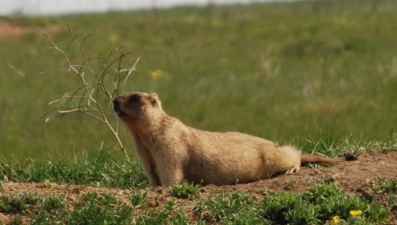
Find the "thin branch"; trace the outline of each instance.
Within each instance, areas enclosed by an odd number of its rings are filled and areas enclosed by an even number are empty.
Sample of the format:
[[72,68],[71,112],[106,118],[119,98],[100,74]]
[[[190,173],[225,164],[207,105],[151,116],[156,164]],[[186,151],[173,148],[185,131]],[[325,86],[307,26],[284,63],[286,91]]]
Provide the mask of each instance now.
[[[73,108],[75,109],[65,110],[61,110],[57,111],[57,115],[61,115],[61,116],[71,113],[82,113],[92,117],[102,122],[107,124],[107,121],[101,119],[100,117],[96,116],[88,111],[77,108]],[[95,110],[94,112],[96,112]]]
[[131,73],[131,72],[136,70],[136,66],[140,59],[140,57],[138,57],[136,61],[133,65],[129,70],[125,79],[122,87],[124,87],[126,82],[129,77]]
[[87,60],[87,58],[84,53],[82,49],[82,47],[87,39],[92,36],[90,35],[90,33],[89,35],[86,35],[83,39],[80,45],[79,46],[76,40],[75,42],[76,44],[79,48],[80,52],[83,57],[83,58],[89,69],[93,74],[94,72],[88,62],[90,60]]
[[[66,66],[60,66],[46,70],[42,73],[50,71],[59,68],[66,68],[68,72],[72,72],[77,76],[81,86],[74,89],[71,95],[65,95],[59,99],[50,102],[49,105],[53,105],[55,108],[44,116],[54,115],[54,118],[49,117],[44,120],[49,123],[68,114],[73,114],[78,113],[87,115],[105,124],[113,134],[126,158],[129,160],[128,154],[126,153],[124,145],[119,136],[119,123],[117,116],[114,112],[110,113],[105,111],[100,103],[101,96],[106,96],[107,102],[111,102],[115,94],[119,93],[121,82],[123,88],[131,73],[135,71],[139,56],[132,67],[127,69],[122,69],[121,65],[123,58],[131,53],[122,53],[115,58],[114,53],[120,49],[118,48],[111,50],[106,57],[99,57],[89,58],[83,48],[84,44],[88,41],[91,35],[85,35],[81,41],[77,39],[83,35],[74,33],[69,25],[64,21],[72,37],[64,49],[60,48],[50,36],[43,32],[52,45],[49,49],[54,49],[61,54],[66,62]],[[113,69],[117,62],[117,68],[109,91],[105,85],[105,77],[111,67]],[[66,53],[75,46],[79,51],[79,56],[75,57]],[[103,59],[98,68],[94,69],[90,62],[94,59]],[[64,100],[73,102],[77,101],[77,106],[66,106]],[[94,79],[94,84],[90,83],[90,77],[85,77],[88,70]],[[113,120],[117,123],[115,127],[109,122],[108,117],[112,115]],[[75,63],[80,57],[83,61],[80,63]],[[125,76],[121,73],[128,72]],[[122,81],[124,76],[124,83]]]

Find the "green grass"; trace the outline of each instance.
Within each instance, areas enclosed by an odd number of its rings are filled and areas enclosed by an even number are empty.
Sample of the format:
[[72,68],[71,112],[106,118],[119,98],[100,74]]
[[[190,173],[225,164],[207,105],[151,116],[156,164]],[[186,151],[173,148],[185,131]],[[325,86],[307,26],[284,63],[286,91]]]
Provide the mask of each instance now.
[[50,182],[76,184],[87,185],[98,187],[116,187],[125,189],[130,188],[138,188],[147,187],[149,183],[141,168],[140,164],[138,160],[133,160],[129,161],[123,158],[116,158],[109,153],[104,153],[98,156],[80,154],[73,159],[54,159],[45,161],[41,160],[29,159],[21,161],[4,159],[0,159],[0,179],[4,181],[21,182]]
[[208,199],[202,199],[198,202],[193,210],[196,213],[200,215],[199,219],[204,221],[208,223],[216,223],[220,222],[224,224],[240,224],[245,222],[249,224],[262,224],[266,221],[261,214],[262,214],[262,210],[261,210],[256,197],[238,191],[229,196],[224,193],[218,196],[212,197]]
[[[202,129],[216,131],[239,131],[259,136],[281,143],[291,143],[308,153],[317,152],[332,156],[347,152],[397,149],[397,118],[394,114],[397,110],[397,49],[396,22],[397,3],[393,0],[358,0],[336,1],[258,4],[233,6],[182,7],[164,10],[150,10],[131,12],[112,12],[104,14],[66,15],[62,17],[75,33],[83,34],[76,39],[79,44],[86,35],[90,35],[83,46],[84,53],[93,60],[92,67],[100,70],[103,58],[113,49],[123,46],[116,54],[131,53],[120,63],[123,68],[129,67],[140,57],[137,69],[123,91],[141,91],[158,93],[166,111],[189,125]],[[136,158],[127,161],[121,152],[113,149],[118,143],[104,125],[83,115],[69,115],[50,124],[45,123],[46,113],[53,109],[49,102],[59,98],[79,85],[77,78],[67,71],[65,59],[51,48],[49,40],[40,35],[29,34],[21,37],[2,38],[0,52],[0,154],[0,190],[5,182],[51,182],[132,189],[129,206],[119,202],[110,194],[85,193],[72,209],[65,205],[64,196],[39,196],[32,194],[9,196],[0,195],[0,212],[14,215],[11,224],[22,224],[21,215],[32,215],[31,224],[131,224],[133,213],[135,224],[189,224],[219,223],[224,224],[308,224],[331,224],[333,219],[339,218],[341,224],[369,224],[385,222],[387,214],[396,204],[396,181],[377,180],[372,188],[363,191],[362,195],[350,195],[332,185],[318,186],[301,194],[281,192],[267,194],[264,200],[242,192],[226,193],[199,200],[192,212],[185,212],[172,196],[165,205],[154,206],[148,202],[148,192],[136,188],[148,188],[149,184]],[[81,63],[78,49],[72,45],[68,47],[72,37],[65,23],[58,17],[2,17],[1,20],[43,29],[54,26],[58,30],[51,38],[72,56],[75,63]],[[184,198],[198,198],[197,186],[184,184],[173,187],[173,197]],[[130,136],[125,133],[121,135],[130,155],[134,154]],[[387,196],[387,206],[378,203],[379,192]],[[362,210],[362,215],[353,217],[349,210]]]
[[[91,34],[83,49],[88,57],[106,56],[111,49],[124,46],[119,52],[132,53],[121,63],[126,67],[130,66],[140,57],[136,72],[127,84],[124,91],[141,91],[158,93],[166,111],[191,126],[211,131],[239,131],[270,139],[279,143],[290,143],[301,147],[305,152],[326,151],[348,140],[350,144],[394,141],[397,124],[396,110],[397,82],[397,38],[394,32],[397,28],[395,17],[397,6],[396,1],[344,1],[256,4],[236,6],[181,7],[167,10],[151,10],[131,12],[113,12],[105,14],[71,15],[52,17],[5,17],[1,19],[44,29],[49,26],[57,26],[58,32],[53,35],[54,42],[65,48],[71,39],[70,33],[61,18],[62,17],[75,33]],[[64,67],[39,73],[48,69],[66,65],[61,55],[50,49],[51,44],[44,36],[31,34],[23,37],[3,38],[0,53],[0,65],[2,72],[0,79],[0,154],[8,158],[22,159],[26,158],[43,159],[55,155],[70,158],[82,151],[95,153],[103,141],[107,150],[117,145],[112,135],[103,124],[84,116],[68,116],[47,126],[44,115],[53,109],[47,103],[62,96],[65,91],[78,86],[76,78]],[[129,137],[127,133],[123,137],[130,155],[134,152]],[[71,47],[67,52],[71,55],[77,55],[77,50]],[[123,157],[121,152],[111,150],[116,157]],[[99,61],[92,66],[100,66]],[[315,146],[310,143],[321,143]]]
[[[29,201],[31,194],[13,196],[8,202],[9,205],[12,211],[16,216],[14,217],[13,224],[23,224],[21,223],[15,223],[20,220],[19,214],[29,215],[33,216],[29,220],[29,224],[110,224],[130,224],[133,208],[122,204],[115,199],[111,194],[104,194],[100,195],[96,193],[89,192],[82,195],[78,202],[74,205],[72,209],[68,208],[64,203],[64,196],[59,196],[57,195],[46,197],[35,196],[35,201]],[[0,212],[5,212],[1,208]]]
[[[361,196],[348,194],[332,185],[322,185],[308,190],[302,194],[287,192],[267,193],[264,200],[260,200],[255,196],[239,191],[230,194],[224,193],[199,200],[192,210],[186,210],[173,199],[169,199],[164,205],[147,208],[140,212],[136,211],[139,207],[126,205],[118,200],[111,194],[100,194],[93,192],[82,194],[70,208],[64,202],[65,196],[58,195],[46,196],[39,196],[31,193],[7,197],[1,196],[0,213],[11,213],[15,214],[14,221],[20,220],[19,215],[32,215],[28,224],[132,224],[132,220],[137,224],[162,224],[166,223],[175,224],[285,224],[331,224],[332,218],[338,217],[341,224],[362,224],[387,223],[387,216],[390,211],[390,207],[383,206],[376,201],[370,201]],[[382,181],[382,186],[375,186],[372,190],[386,193],[389,186],[394,186],[394,181]],[[4,210],[6,205],[10,210]],[[353,210],[360,213],[353,214]],[[396,194],[395,191],[389,194]]]
[[350,210],[361,210],[362,214],[358,224],[378,222],[385,222],[390,209],[381,205],[377,202],[370,202],[365,199],[355,195],[348,195],[343,191],[334,186],[329,186],[319,186],[308,190],[303,194],[299,194],[291,192],[280,192],[267,194],[264,201],[260,202],[253,196],[240,192],[236,192],[230,195],[222,195],[200,200],[200,201],[193,210],[200,214],[200,219],[210,223],[220,222],[223,224],[322,224],[333,217],[338,216],[341,220],[350,221],[354,220],[353,216],[350,214]]
[[[337,1],[259,4],[233,6],[180,7],[171,9],[61,16],[74,32],[84,34],[75,39],[80,43],[86,35],[90,35],[83,47],[84,54],[93,59],[92,66],[100,70],[102,59],[113,49],[123,46],[117,53],[130,53],[122,62],[122,67],[129,67],[140,57],[137,69],[123,91],[141,91],[158,93],[166,111],[189,125],[202,129],[216,131],[239,131],[259,136],[281,143],[291,143],[308,153],[317,152],[332,156],[347,152],[397,149],[397,118],[394,114],[397,110],[397,49],[396,22],[397,3],[393,0],[359,0]],[[83,115],[69,115],[51,124],[45,123],[46,113],[54,109],[48,103],[79,85],[77,79],[65,67],[65,59],[50,47],[51,43],[41,35],[30,34],[22,37],[1,38],[0,55],[0,165],[0,191],[4,182],[50,182],[133,189],[130,199],[131,206],[120,203],[110,194],[86,193],[72,209],[67,207],[62,196],[41,197],[34,194],[7,196],[0,195],[0,212],[15,214],[11,224],[22,224],[21,215],[32,214],[31,224],[130,224],[137,209],[142,211],[133,219],[136,224],[172,223],[177,224],[197,223],[248,224],[270,224],[274,223],[307,224],[330,223],[337,215],[341,224],[370,224],[384,222],[391,208],[396,206],[396,181],[377,180],[372,188],[363,191],[362,195],[350,195],[331,185],[314,187],[303,194],[283,192],[266,194],[264,201],[243,192],[224,194],[198,200],[193,212],[185,213],[173,198],[161,207],[148,204],[148,193],[136,189],[150,186],[136,158],[127,161],[121,152],[113,149],[118,143],[104,125]],[[1,20],[45,29],[51,25],[59,30],[51,37],[60,47],[67,48],[75,63],[82,63],[76,46],[67,47],[72,37],[61,17],[2,17]],[[197,186],[183,184],[173,187],[173,195],[180,198],[197,198]],[[121,135],[129,153],[134,154],[130,136],[126,133]],[[388,206],[379,204],[377,200],[379,193],[386,194]],[[362,215],[353,217],[349,210],[362,210]]]
[[198,186],[193,184],[190,184],[185,181],[182,184],[173,186],[171,190],[171,194],[176,197],[180,198],[191,199],[197,196],[198,192]]

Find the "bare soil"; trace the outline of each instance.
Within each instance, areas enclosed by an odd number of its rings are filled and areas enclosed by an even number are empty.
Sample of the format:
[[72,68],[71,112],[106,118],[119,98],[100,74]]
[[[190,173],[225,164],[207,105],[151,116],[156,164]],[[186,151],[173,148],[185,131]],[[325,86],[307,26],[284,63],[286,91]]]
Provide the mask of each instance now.
[[30,34],[40,34],[44,32],[45,33],[51,36],[59,32],[57,31],[59,30],[57,26],[50,26],[42,28],[37,28],[26,25],[21,23],[17,23],[5,21],[0,19],[0,42],[2,39],[11,38],[19,38],[24,37]]
[[[344,161],[332,166],[306,165],[296,174],[288,175],[281,175],[273,178],[252,183],[220,186],[216,186],[210,185],[200,188],[199,198],[207,198],[223,192],[233,192],[240,190],[250,194],[256,195],[259,199],[263,199],[266,194],[271,191],[291,191],[301,193],[308,189],[320,184],[329,183],[336,185],[348,193],[360,195],[364,195],[366,189],[373,187],[375,180],[379,178],[390,180],[397,180],[397,151],[389,151],[387,152],[375,151],[374,152],[362,153],[353,157],[340,157],[341,161],[346,158],[353,161]],[[126,204],[130,204],[129,200],[132,190],[123,190],[115,188],[99,188],[88,186],[50,183],[17,183],[9,182],[3,184],[1,191],[2,195],[9,196],[28,192],[37,193],[44,196],[55,195],[64,196],[64,200],[67,204],[72,206],[79,200],[81,195],[87,192],[110,193]],[[198,199],[177,199],[171,195],[170,188],[151,189],[148,194],[148,202],[150,207],[163,206],[171,199],[175,199],[179,208],[183,209],[193,220],[195,217],[192,212],[193,207],[197,203]],[[389,220],[391,224],[397,224],[397,207],[394,206],[389,216]],[[0,213],[0,221],[6,224],[16,215]],[[387,204],[387,199],[384,193],[380,193],[375,198],[383,204]],[[29,215],[22,215],[24,221],[29,221]]]

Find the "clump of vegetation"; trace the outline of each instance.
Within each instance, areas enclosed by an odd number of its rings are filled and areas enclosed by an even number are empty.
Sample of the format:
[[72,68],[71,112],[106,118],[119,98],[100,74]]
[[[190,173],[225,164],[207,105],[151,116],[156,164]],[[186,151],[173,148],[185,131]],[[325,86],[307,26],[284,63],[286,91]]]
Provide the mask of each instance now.
[[302,196],[295,193],[281,192],[268,195],[263,204],[264,214],[267,219],[284,223],[301,224],[318,223],[321,221],[326,221],[337,216],[341,219],[348,220],[351,216],[351,210],[359,210],[367,222],[374,222],[378,221],[383,222],[387,220],[387,216],[390,210],[388,207],[381,206],[379,202],[375,202],[371,203],[365,199],[355,195],[349,195],[335,186],[320,185],[306,191]]
[[106,194],[101,196],[96,193],[88,193],[83,196],[83,201],[76,206],[72,213],[67,217],[65,221],[69,224],[102,224],[105,220],[109,224],[129,224],[130,218],[132,212],[132,208],[121,204],[116,204],[117,200],[110,194]]
[[169,200],[165,206],[164,209],[159,212],[158,210],[148,210],[138,217],[135,223],[140,225],[147,224],[180,224],[180,225],[184,224],[188,224],[190,223],[186,213],[182,212],[184,211],[176,208],[176,201],[174,200]]
[[257,223],[263,221],[262,217],[263,218],[260,214],[261,210],[258,203],[256,201],[256,197],[251,195],[246,194],[240,191],[238,191],[229,196],[224,193],[223,194],[206,200],[201,198],[193,210],[197,215],[198,213],[200,219],[211,223],[215,223],[221,221],[237,223],[245,221],[255,222]]
[[142,192],[138,190],[134,190],[136,191],[133,191],[131,196],[130,199],[131,203],[137,208],[146,208],[147,206],[147,191]]
[[9,200],[7,196],[0,196],[0,212],[5,213],[7,213],[11,211],[12,207],[9,202]]
[[390,180],[380,179],[376,179],[374,186],[375,189],[378,190],[382,190],[388,193],[389,194],[397,194],[397,180]]
[[74,205],[72,209],[65,205],[62,196],[55,195],[47,197],[41,197],[36,194],[31,193],[18,195],[8,198],[5,196],[1,196],[0,208],[0,212],[17,214],[14,218],[11,224],[22,224],[22,220],[20,215],[31,215],[30,224],[93,224],[130,224],[133,210],[132,208],[119,202],[110,194],[103,194],[101,195],[94,192],[89,192],[82,195],[81,199]]
[[279,192],[267,194],[263,202],[258,202],[255,197],[241,192],[234,193],[230,196],[222,195],[205,200],[201,199],[195,207],[194,211],[198,214],[200,219],[213,223],[221,221],[226,223],[230,222],[234,224],[238,221],[243,222],[267,224],[319,224],[327,222],[331,223],[337,220],[357,223],[362,222],[366,224],[377,222],[386,222],[390,208],[383,206],[378,202],[370,202],[365,199],[355,195],[350,195],[334,186],[323,185],[308,190],[302,195],[291,192]]
[[44,198],[40,205],[38,205],[34,208],[33,213],[32,224],[59,224],[57,223],[67,224],[130,224],[133,210],[132,208],[119,202],[110,194],[105,194],[101,195],[94,192],[88,192],[82,196],[80,201],[75,205],[72,210],[68,209],[65,205],[61,203],[59,195],[48,198]]
[[0,176],[5,175],[9,181],[18,182],[45,182],[47,181],[61,183],[80,184],[103,187],[116,187],[125,189],[130,188],[139,188],[148,187],[149,183],[137,159],[128,160],[120,158],[116,158],[108,152],[97,155],[78,154],[73,160],[65,159],[56,159],[47,161],[43,161],[35,159],[28,159],[19,163],[23,163],[23,167],[19,167],[15,161],[8,159],[0,159]]
[[40,199],[41,201],[41,197],[34,193],[29,193],[25,194],[20,194],[12,197],[11,200],[11,205],[14,211],[15,211],[19,213],[26,213],[26,210],[30,208],[36,204]]
[[45,198],[42,200],[42,204],[40,208],[40,210],[44,212],[55,213],[59,213],[59,210],[63,210],[62,209],[64,206],[64,198],[63,198],[60,196],[55,195],[47,198]]
[[270,221],[274,221],[275,223],[284,224],[288,223],[295,224],[316,224],[320,222],[318,218],[318,211],[313,205],[309,205],[303,200],[301,195],[293,192],[280,192],[267,195],[265,200],[262,205],[263,214],[266,219]]
[[179,198],[193,198],[197,195],[198,191],[198,185],[190,184],[188,182],[184,181],[182,184],[173,186],[171,190],[172,195]]
[[389,208],[381,206],[379,202],[375,202],[371,203],[367,200],[355,195],[348,195],[340,189],[333,185],[329,186],[321,185],[322,186],[317,186],[310,190],[306,191],[302,198],[310,204],[314,204],[318,209],[319,218],[324,220],[333,216],[337,215],[343,219],[347,219],[350,215],[351,210],[358,210],[362,211],[364,216],[370,221],[379,221],[386,220],[388,213],[390,210]]
[[16,216],[15,215],[13,219],[10,224],[11,225],[22,225],[23,223],[21,216],[18,214]]

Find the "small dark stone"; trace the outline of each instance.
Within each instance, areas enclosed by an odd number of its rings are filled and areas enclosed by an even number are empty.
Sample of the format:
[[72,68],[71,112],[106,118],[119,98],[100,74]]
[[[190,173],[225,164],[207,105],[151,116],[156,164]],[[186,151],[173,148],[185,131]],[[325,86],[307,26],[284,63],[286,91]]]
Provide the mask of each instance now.
[[353,161],[358,160],[358,157],[355,155],[351,153],[345,153],[344,156],[346,161]]

